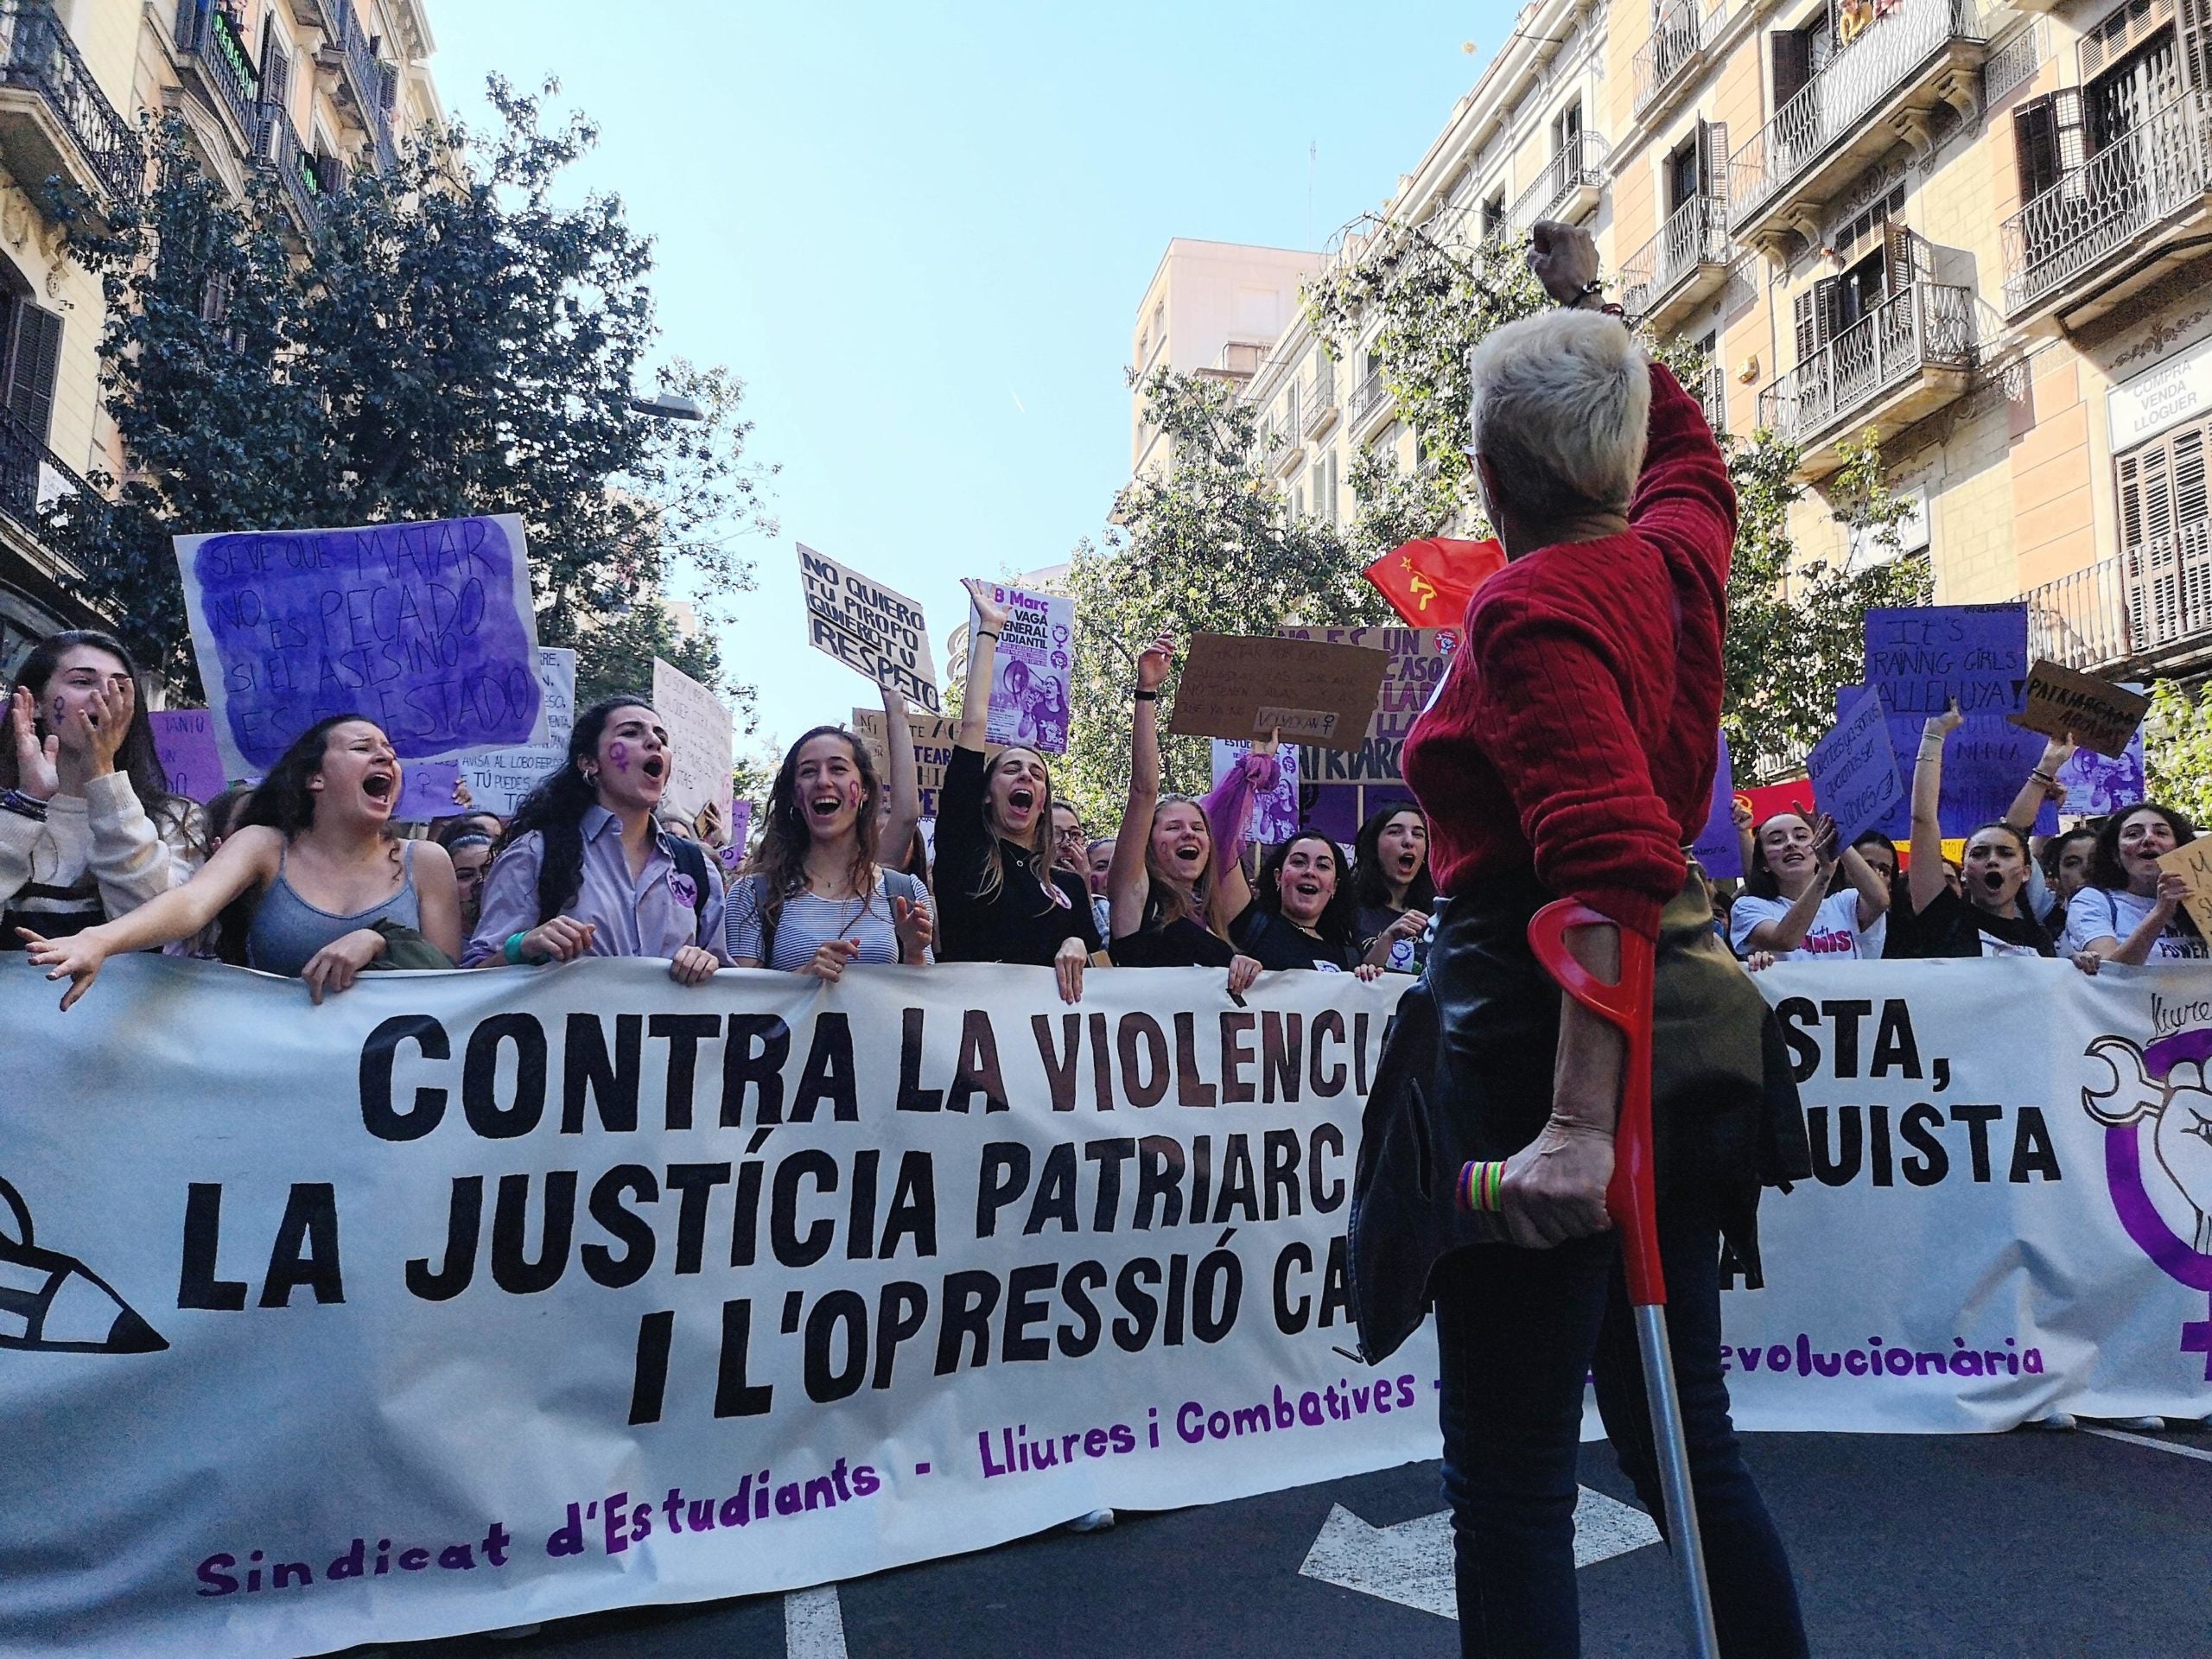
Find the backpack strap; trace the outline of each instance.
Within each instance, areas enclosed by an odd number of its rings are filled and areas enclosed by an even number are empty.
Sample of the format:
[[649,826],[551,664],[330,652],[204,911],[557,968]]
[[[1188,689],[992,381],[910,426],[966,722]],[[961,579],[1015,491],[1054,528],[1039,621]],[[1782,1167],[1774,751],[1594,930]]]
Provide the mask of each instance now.
[[698,844],[683,837],[671,836],[666,838],[672,861],[692,882],[695,919],[695,940],[698,927],[703,921],[709,891],[708,883],[712,878],[702,850]]

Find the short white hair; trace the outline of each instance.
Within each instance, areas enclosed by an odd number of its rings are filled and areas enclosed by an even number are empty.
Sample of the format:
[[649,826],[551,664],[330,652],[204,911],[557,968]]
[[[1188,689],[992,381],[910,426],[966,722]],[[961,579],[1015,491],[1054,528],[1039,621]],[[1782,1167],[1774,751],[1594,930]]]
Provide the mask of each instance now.
[[1471,353],[1470,449],[1490,462],[1492,480],[1516,511],[1539,521],[1593,510],[1625,512],[1641,470],[1646,447],[1650,391],[1649,359],[1618,320],[1599,313],[1560,309],[1513,322],[1492,332]]

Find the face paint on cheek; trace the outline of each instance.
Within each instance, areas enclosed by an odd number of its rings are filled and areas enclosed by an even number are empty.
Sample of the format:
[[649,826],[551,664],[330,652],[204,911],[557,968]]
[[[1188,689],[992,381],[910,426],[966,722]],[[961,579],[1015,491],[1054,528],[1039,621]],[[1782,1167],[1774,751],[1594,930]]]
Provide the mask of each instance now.
[[628,766],[628,751],[626,743],[618,740],[609,748],[610,760],[618,770],[626,772]]

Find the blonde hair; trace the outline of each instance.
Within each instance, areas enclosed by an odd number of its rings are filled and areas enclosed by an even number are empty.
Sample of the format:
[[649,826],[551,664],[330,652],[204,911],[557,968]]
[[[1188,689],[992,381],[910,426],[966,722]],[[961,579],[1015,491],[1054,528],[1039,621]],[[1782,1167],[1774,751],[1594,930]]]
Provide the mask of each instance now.
[[1489,334],[1471,354],[1470,449],[1489,461],[1493,480],[1518,511],[1538,521],[1592,511],[1625,512],[1642,468],[1646,446],[1650,392],[1649,359],[1616,319],[1590,312],[1555,310],[1509,324]]

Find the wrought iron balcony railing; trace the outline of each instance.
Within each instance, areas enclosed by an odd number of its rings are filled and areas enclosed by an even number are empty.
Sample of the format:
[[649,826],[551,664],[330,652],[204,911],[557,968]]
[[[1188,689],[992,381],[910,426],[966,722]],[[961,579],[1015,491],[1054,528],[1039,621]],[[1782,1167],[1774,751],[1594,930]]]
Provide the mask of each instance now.
[[1676,209],[1652,238],[1622,264],[1624,308],[1632,316],[1648,313],[1691,272],[1704,265],[1726,263],[1729,257],[1726,204],[1719,197],[1695,195]]
[[393,83],[372,40],[355,13],[352,0],[317,0],[327,48],[337,54],[342,85],[355,106],[363,127],[369,134],[379,169],[388,170],[397,161],[397,153],[391,130],[391,101]]
[[1303,406],[1303,433],[1310,438],[1323,430],[1336,416],[1334,373],[1325,358],[1305,397]]
[[1707,11],[1700,11],[1701,0],[1675,0],[1659,12],[1649,40],[1636,54],[1633,111],[1639,117],[1672,86],[1682,71],[1696,61],[1707,43],[1716,38],[1726,22],[1727,0],[1719,0]]
[[69,497],[88,492],[86,482],[43,446],[38,438],[12,414],[0,409],[0,512],[41,543],[49,556],[73,568],[73,564],[46,541],[47,530],[41,522],[42,511]]
[[1933,368],[1965,369],[1973,366],[1976,347],[1973,291],[1967,288],[1916,282],[1890,298],[1759,394],[1758,422],[1788,441],[1803,445],[1868,410],[1888,392]]
[[260,72],[245,42],[238,22],[215,0],[179,0],[175,25],[175,42],[179,53],[192,60],[249,144],[257,137],[262,97]]
[[313,156],[306,152],[287,111],[278,105],[264,105],[257,146],[259,156],[275,172],[285,199],[304,235],[311,238],[321,228],[326,188]]
[[1567,142],[1547,164],[1542,173],[1524,190],[1509,212],[1507,222],[1513,231],[1523,231],[1542,219],[1553,216],[1578,189],[1602,187],[1605,143],[1593,133],[1581,131]]
[[1379,370],[1369,372],[1353,392],[1349,401],[1347,413],[1350,424],[1354,428],[1363,429],[1370,421],[1390,399]]
[[2165,537],[2076,571],[2026,593],[2031,652],[2087,673],[2171,667],[2178,659],[2212,654],[2212,521],[2202,517],[2181,524]]
[[1983,42],[1986,33],[1975,0],[1894,0],[1849,44],[1842,47],[1730,161],[1730,203],[1734,223],[1743,229],[1789,184],[1805,173],[1899,92],[1908,89],[1957,41]]
[[2006,311],[2016,315],[2105,269],[2135,239],[2177,213],[2202,203],[2212,178],[2212,126],[2203,94],[2184,94],[2060,179],[2003,224]]
[[0,7],[0,31],[4,31],[4,59],[0,60],[0,83],[36,92],[80,155],[92,178],[111,198],[128,200],[138,195],[143,180],[144,156],[137,134],[104,95],[51,6],[43,0],[9,0]]

